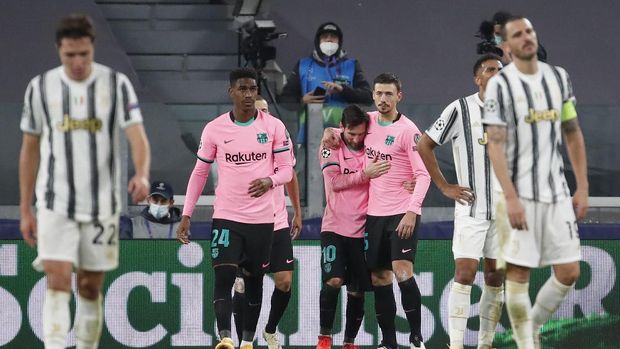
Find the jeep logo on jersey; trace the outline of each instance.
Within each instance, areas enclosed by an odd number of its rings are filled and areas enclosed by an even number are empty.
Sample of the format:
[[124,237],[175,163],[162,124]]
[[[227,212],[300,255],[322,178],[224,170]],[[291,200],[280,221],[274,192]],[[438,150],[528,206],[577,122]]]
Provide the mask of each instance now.
[[257,141],[262,144],[267,143],[268,141],[268,137],[266,133],[258,133],[257,136]]
[[83,120],[76,119],[72,119],[69,115],[65,114],[62,122],[57,124],[59,131],[64,132],[73,131],[82,129],[91,132],[89,133],[94,133],[98,131],[102,128],[102,123],[101,119],[95,118],[81,119]]
[[557,110],[553,109],[541,111],[537,111],[530,107],[528,114],[525,118],[525,122],[530,124],[543,121],[550,121],[554,122],[559,120],[559,114]]
[[263,152],[264,153],[257,153],[253,152],[249,153],[243,153],[239,152],[235,154],[225,153],[225,161],[229,163],[233,163],[236,165],[242,165],[267,159],[267,153]]
[[395,137],[390,135],[389,134],[386,138],[385,143],[387,145],[392,145],[394,143]]

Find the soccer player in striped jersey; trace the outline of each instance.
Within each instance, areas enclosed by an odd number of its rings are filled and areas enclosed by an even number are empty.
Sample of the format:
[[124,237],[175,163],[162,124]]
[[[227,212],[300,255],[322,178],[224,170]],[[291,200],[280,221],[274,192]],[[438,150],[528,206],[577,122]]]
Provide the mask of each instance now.
[[[285,197],[284,186],[274,187],[274,212],[275,216],[273,240],[270,261],[269,272],[273,274],[275,285],[271,300],[271,306],[267,323],[263,332],[263,337],[266,341],[269,349],[282,349],[276,332],[276,328],[290,301],[294,263],[292,241],[299,236],[302,226],[302,217],[300,201],[298,179],[294,170],[292,180],[285,185],[294,210],[294,215],[289,228],[287,208]],[[235,293],[233,299],[233,312],[238,338],[241,343],[243,328],[243,310],[245,287],[242,275],[238,274],[234,286]],[[269,106],[267,102],[261,95],[257,95],[255,105],[258,110],[269,114]],[[290,153],[295,167],[294,147],[289,138]]]
[[[514,332],[513,337],[520,349],[539,348],[539,330],[557,309],[579,277],[580,242],[577,230],[577,220],[584,218],[588,207],[588,185],[585,143],[578,122],[573,92],[569,76],[564,69],[537,61],[537,34],[528,18],[514,16],[505,25],[504,35],[513,57],[513,62],[490,80],[487,87],[483,120],[488,136],[488,152],[502,193],[497,203],[496,219],[500,241],[501,257],[506,263],[506,305]],[[552,265],[554,272],[538,293],[533,308],[529,296],[529,269]],[[576,190],[571,198],[564,174],[564,166],[561,152],[562,134],[566,141],[567,151],[576,179]]]
[[[382,73],[375,78],[373,88],[373,98],[378,111],[369,113],[370,123],[365,143],[366,155],[370,159],[388,160],[391,165],[390,171],[385,175],[371,181],[369,191],[369,202],[366,226],[368,245],[366,255],[368,266],[372,272],[372,281],[375,292],[375,308],[379,325],[382,331],[383,338],[381,346],[394,349],[397,345],[395,325],[396,307],[393,291],[393,274],[396,278],[401,292],[401,299],[410,329],[410,345],[412,349],[424,347],[421,331],[421,294],[413,274],[418,239],[417,230],[421,213],[421,206],[429,186],[431,179],[417,151],[417,143],[421,136],[421,132],[413,122],[397,111],[397,105],[402,98],[401,83],[396,75],[389,73]],[[333,129],[325,129],[323,141],[330,148],[339,146]],[[413,192],[408,191],[405,182],[415,179]]]
[[321,228],[322,266],[322,276],[323,286],[320,293],[320,333],[316,349],[330,349],[332,344],[332,329],[341,286],[347,284],[347,303],[345,332],[343,349],[356,349],[354,342],[364,315],[364,292],[372,290],[370,277],[364,255],[365,249],[364,234],[368,204],[368,192],[370,179],[386,174],[390,167],[389,161],[375,159],[367,161],[364,149],[364,140],[370,119],[367,114],[356,105],[349,105],[342,112],[340,143],[338,149],[330,149],[321,147],[319,155],[324,181],[326,205]]
[[232,298],[231,293],[238,267],[242,267],[244,277],[245,293],[244,326],[240,349],[251,349],[262,304],[263,277],[270,265],[270,257],[274,227],[274,216],[273,187],[288,183],[292,178],[293,171],[289,140],[284,124],[273,116],[256,109],[255,104],[258,88],[256,71],[248,68],[239,68],[230,73],[230,86],[228,91],[233,101],[233,110],[218,117],[207,124],[203,131],[196,164],[189,180],[182,220],[177,232],[178,239],[183,243],[189,243],[188,231],[193,210],[206,182],[211,163],[218,161],[218,184],[215,191],[211,253],[215,277],[214,284],[214,308],[220,340],[215,349],[234,349],[231,333]]
[[[486,54],[477,59],[473,68],[474,82],[478,87],[478,92],[453,102],[446,107],[439,118],[428,128],[418,144],[418,150],[434,182],[445,196],[455,201],[454,235],[452,248],[455,260],[455,274],[448,301],[450,349],[464,349],[464,335],[469,317],[471,289],[476,275],[480,258],[484,257],[484,278],[485,282],[480,301],[480,329],[478,335],[478,349],[490,349],[500,315],[503,302],[502,274],[496,270],[496,262],[498,251],[498,245],[494,221],[494,210],[492,204],[492,178],[493,174],[486,147],[487,139],[482,126],[483,103],[488,80],[502,69],[501,57],[493,54]],[[433,150],[451,140],[458,184],[451,184],[446,181],[439,167]]]
[[[118,267],[118,230],[121,205],[120,194],[120,151],[119,128],[124,129],[130,143],[136,172],[129,182],[128,188],[135,203],[142,200],[148,195],[149,183],[150,152],[137,99],[131,84],[125,75],[94,62],[94,27],[90,18],[84,15],[71,15],[62,19],[56,31],[56,44],[62,65],[33,78],[27,87],[21,123],[23,135],[19,166],[20,192],[20,229],[26,243],[33,247],[36,242],[38,255],[33,265],[47,274],[47,287],[43,307],[43,341],[46,349],[65,348],[67,335],[71,325],[70,313],[71,279],[73,269],[77,269],[78,305],[74,321],[77,340],[76,348],[97,348],[103,323],[101,290],[105,272]],[[33,192],[36,192],[36,219],[31,208]]]

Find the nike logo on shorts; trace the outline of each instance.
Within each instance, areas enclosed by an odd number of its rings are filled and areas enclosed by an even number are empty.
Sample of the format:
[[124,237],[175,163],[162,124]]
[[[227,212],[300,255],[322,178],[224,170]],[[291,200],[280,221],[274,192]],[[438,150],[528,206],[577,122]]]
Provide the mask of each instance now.
[[294,259],[288,260],[290,259],[286,259],[286,263],[289,264],[293,263]]
[[409,248],[411,249],[401,249],[401,253],[407,253],[411,251],[413,249]]
[[270,264],[270,262],[266,263],[264,263],[260,266],[263,268],[267,268]]
[[233,141],[235,139],[230,139],[232,140],[224,140],[224,144],[227,144]]

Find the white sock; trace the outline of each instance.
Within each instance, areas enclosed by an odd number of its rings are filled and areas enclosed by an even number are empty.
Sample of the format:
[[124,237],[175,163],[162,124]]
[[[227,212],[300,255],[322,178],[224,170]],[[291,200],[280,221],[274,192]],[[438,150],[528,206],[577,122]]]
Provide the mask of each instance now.
[[448,300],[448,311],[449,319],[448,323],[449,327],[450,347],[456,349],[463,349],[464,333],[467,325],[467,321],[469,317],[471,286],[469,285],[465,285],[455,282],[452,285]]
[[242,340],[240,346],[241,347],[246,346],[244,345],[248,345],[253,346],[253,342]]
[[67,335],[70,329],[71,324],[69,303],[71,298],[71,293],[62,291],[47,289],[44,301],[42,315],[45,349],[65,349],[67,342]]
[[568,293],[574,286],[574,284],[566,286],[558,281],[554,274],[550,277],[539,291],[536,298],[535,304],[532,310],[532,322],[534,333],[538,332],[544,323],[546,323],[558,308]]
[[529,283],[520,283],[508,280],[506,280],[506,305],[513,331],[513,337],[519,349],[534,349],[531,313],[532,309],[531,302],[528,291],[529,289]]
[[76,349],[97,349],[101,334],[103,322],[102,299],[100,294],[97,300],[90,300],[79,296],[77,306],[75,324],[77,341],[76,345]]
[[491,348],[494,337],[497,324],[500,319],[502,308],[504,301],[504,291],[502,286],[496,287],[485,285],[483,289],[480,301],[479,313],[480,323],[480,329],[478,335],[478,349],[484,349]]

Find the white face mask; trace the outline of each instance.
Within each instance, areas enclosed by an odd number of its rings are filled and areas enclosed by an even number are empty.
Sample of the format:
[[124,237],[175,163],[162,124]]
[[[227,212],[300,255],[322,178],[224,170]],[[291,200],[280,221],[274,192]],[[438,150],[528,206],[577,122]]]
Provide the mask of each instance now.
[[157,219],[161,219],[165,217],[169,214],[169,206],[167,205],[150,204],[149,207],[149,212],[153,217]]
[[329,42],[321,42],[320,45],[320,49],[323,54],[328,57],[334,55],[337,51],[339,47],[339,43]]

